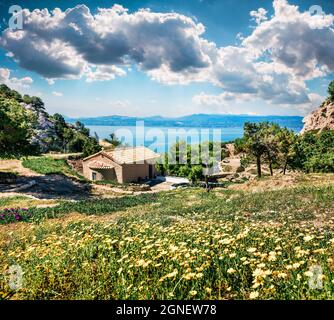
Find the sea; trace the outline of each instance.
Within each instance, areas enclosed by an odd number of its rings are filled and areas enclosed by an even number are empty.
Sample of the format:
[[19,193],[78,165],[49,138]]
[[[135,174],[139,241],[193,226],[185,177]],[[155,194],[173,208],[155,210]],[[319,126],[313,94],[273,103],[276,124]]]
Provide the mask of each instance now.
[[[168,151],[171,145],[178,141],[185,141],[189,144],[196,144],[207,141],[218,142],[231,142],[243,136],[243,124],[238,123],[234,126],[230,124],[226,127],[221,125],[208,127],[184,126],[145,126],[143,122],[140,126],[117,126],[95,125],[86,125],[90,130],[91,135],[96,137],[101,140],[109,137],[113,132],[123,144],[130,146],[145,146],[159,153],[164,153]],[[285,123],[281,121],[279,123],[282,127],[286,127],[297,133],[303,128],[302,118],[298,121],[296,121],[296,117],[293,122],[287,118]]]

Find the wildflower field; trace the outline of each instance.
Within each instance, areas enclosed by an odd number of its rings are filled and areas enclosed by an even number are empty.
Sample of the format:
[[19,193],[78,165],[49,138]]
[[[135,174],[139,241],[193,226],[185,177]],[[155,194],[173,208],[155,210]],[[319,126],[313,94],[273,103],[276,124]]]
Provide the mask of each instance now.
[[[201,189],[191,189],[106,200],[95,200],[60,205],[54,208],[41,209],[31,208],[27,221],[0,225],[0,274],[5,275],[10,265],[19,265],[23,271],[23,284],[20,290],[11,293],[13,299],[334,299],[334,185],[322,186],[304,186],[283,190],[252,193],[228,190],[215,190],[209,193]],[[7,295],[11,292],[3,276],[1,280],[3,295]],[[310,287],[310,281],[315,281],[318,286]],[[75,219],[70,218],[71,211],[76,213]],[[314,270],[322,271],[316,275]]]

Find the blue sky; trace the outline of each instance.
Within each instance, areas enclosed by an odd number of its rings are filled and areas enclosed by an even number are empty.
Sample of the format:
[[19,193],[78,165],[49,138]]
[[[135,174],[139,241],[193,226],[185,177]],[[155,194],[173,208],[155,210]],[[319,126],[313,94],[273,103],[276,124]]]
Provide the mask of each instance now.
[[[1,26],[0,55],[0,81],[22,92],[41,96],[49,112],[59,112],[68,116],[90,116],[113,115],[144,116],[153,115],[176,116],[197,113],[210,113],[304,115],[319,105],[324,98],[329,81],[333,79],[334,65],[334,1],[322,1],[250,0],[237,2],[232,0],[154,1],[75,1],[27,0],[23,1],[2,1],[0,7]],[[17,4],[26,9],[23,15],[23,30],[8,30],[6,24],[9,18],[8,9],[13,4]],[[322,6],[323,15],[310,15],[309,8],[314,4]],[[33,11],[46,8],[49,12]]]

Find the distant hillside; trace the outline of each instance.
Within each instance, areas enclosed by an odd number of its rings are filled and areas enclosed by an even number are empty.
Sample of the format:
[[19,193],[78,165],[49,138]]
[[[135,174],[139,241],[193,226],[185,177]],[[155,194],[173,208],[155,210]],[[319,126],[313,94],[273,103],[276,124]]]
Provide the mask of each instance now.
[[64,119],[60,114],[50,115],[45,109],[43,101],[38,97],[23,95],[1,83],[0,88],[0,157],[6,157],[37,154],[51,151],[68,152],[82,152],[89,154],[99,150],[100,148],[95,138],[90,137],[89,131],[82,123],[78,122],[74,124],[66,123]]
[[169,118],[159,116],[149,117],[138,117],[116,116],[118,115],[100,117],[82,118],[66,118],[66,120],[72,123],[79,121],[86,125],[113,126],[135,126],[137,121],[145,121],[145,126],[166,127],[220,127],[224,128],[233,127],[242,127],[245,122],[274,122],[282,126],[286,126],[296,131],[300,131],[302,128],[302,117],[296,116],[260,116],[238,115],[203,114],[196,114],[182,117]]
[[332,103],[330,99],[327,99],[324,103],[310,114],[304,118],[303,123],[304,121],[304,126],[302,130],[302,134],[303,133],[310,131],[322,131],[326,129],[333,130],[334,130],[334,103],[333,101]]

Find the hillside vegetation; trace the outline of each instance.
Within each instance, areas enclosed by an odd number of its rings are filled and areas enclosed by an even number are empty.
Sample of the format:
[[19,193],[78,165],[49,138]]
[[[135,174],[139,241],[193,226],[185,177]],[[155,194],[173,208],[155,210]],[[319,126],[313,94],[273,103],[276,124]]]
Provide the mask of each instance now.
[[73,152],[83,152],[85,156],[100,150],[97,140],[89,136],[89,131],[82,123],[78,122],[74,125],[65,122],[64,118],[59,114],[49,115],[45,109],[43,101],[39,98],[26,95],[22,95],[16,91],[9,88],[5,85],[1,83],[0,88],[0,158],[27,155],[32,155],[50,151]]

